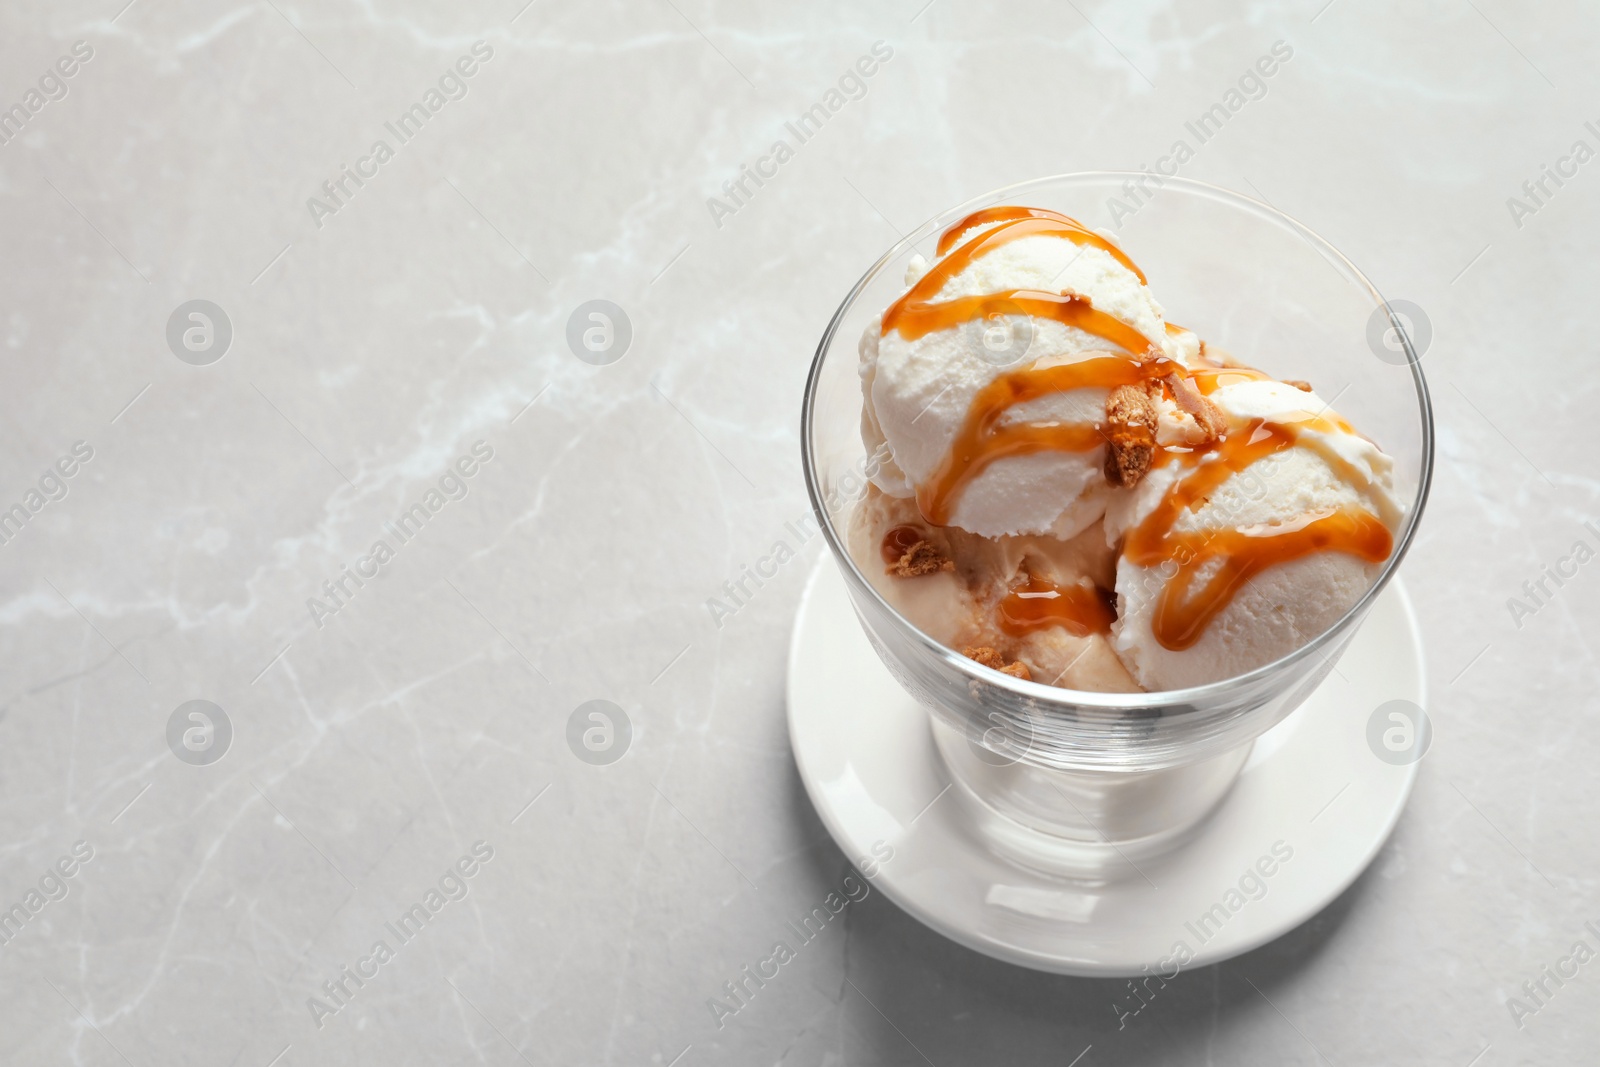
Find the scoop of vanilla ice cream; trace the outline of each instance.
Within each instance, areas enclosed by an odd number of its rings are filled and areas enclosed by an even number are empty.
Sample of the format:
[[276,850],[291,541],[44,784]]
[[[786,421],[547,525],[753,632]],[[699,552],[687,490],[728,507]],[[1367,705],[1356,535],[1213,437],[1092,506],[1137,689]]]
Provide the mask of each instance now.
[[[1177,567],[1172,563],[1146,567],[1119,557],[1115,590],[1120,603],[1111,643],[1130,672],[1146,690],[1167,690],[1201,685],[1240,675],[1289,654],[1333,625],[1372,585],[1382,567],[1338,551],[1321,551],[1266,568],[1239,589],[1191,647],[1174,651],[1161,646],[1151,626],[1158,600]],[[1367,439],[1330,425],[1327,430],[1300,427],[1297,444],[1252,463],[1221,484],[1197,511],[1186,512],[1175,525],[1177,531],[1224,530],[1274,525],[1343,508],[1370,510],[1394,533],[1405,513],[1396,496],[1392,460]],[[1310,416],[1331,414],[1316,395],[1276,381],[1250,381],[1219,387],[1210,398],[1231,415],[1283,425],[1303,424]],[[1131,492],[1114,498],[1104,520],[1108,542],[1117,543],[1152,512],[1185,469],[1175,464],[1153,468]],[[1222,563],[1215,559],[1198,571],[1191,589],[1200,588]]]
[[[1028,665],[1034,680],[1066,688],[1108,692],[1132,692],[1139,688],[1113,651],[1108,634],[1073,635],[1061,626],[1048,628],[1017,639],[999,629],[996,607],[1024,573],[1065,585],[1087,581],[1108,588],[1114,580],[1116,555],[1096,525],[1068,542],[1050,537],[981,538],[954,527],[934,527],[923,523],[913,500],[888,496],[873,486],[854,508],[847,534],[849,551],[867,580],[894,609],[924,633],[955,651],[974,646],[992,646]],[[885,534],[901,525],[916,525],[940,554],[955,561],[955,568],[907,578],[890,575],[879,551]]]
[[[1066,362],[1112,347],[1105,339],[1050,319],[1030,318],[1020,332],[997,335],[997,323],[976,321],[930,332],[912,341],[893,330],[882,336],[878,319],[866,329],[860,348],[864,398],[862,433],[868,452],[885,442],[892,457],[873,480],[887,494],[907,498],[934,475],[964,424],[975,395],[1000,375],[1042,360]],[[1160,343],[1168,356],[1186,364],[1198,347],[1192,334],[1168,336],[1162,309],[1138,276],[1101,248],[1046,235],[1031,235],[997,247],[952,276],[932,299],[937,302],[1022,289],[1075,294]],[[949,524],[986,537],[1040,533],[1070,539],[1100,518],[1106,507],[1103,447],[1089,452],[1043,452],[997,459],[968,483],[954,504]],[[1085,388],[1043,397],[1010,409],[1002,420],[1095,423],[1103,418],[1107,389]],[[925,273],[926,264],[914,259],[907,273],[908,287]],[[963,243],[991,226],[969,230]],[[1031,342],[1016,342],[1031,327]]]

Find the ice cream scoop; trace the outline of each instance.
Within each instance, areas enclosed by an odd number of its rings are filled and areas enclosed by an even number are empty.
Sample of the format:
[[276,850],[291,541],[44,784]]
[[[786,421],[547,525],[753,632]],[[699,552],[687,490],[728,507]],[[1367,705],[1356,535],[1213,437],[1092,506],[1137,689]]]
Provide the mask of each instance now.
[[1104,524],[1107,541],[1121,546],[1117,567],[1118,618],[1112,629],[1116,651],[1140,684],[1149,690],[1185,688],[1236,676],[1285,656],[1335,623],[1368,589],[1390,553],[1403,510],[1395,495],[1392,460],[1335,414],[1313,393],[1274,380],[1244,380],[1216,387],[1208,396],[1226,415],[1230,429],[1216,447],[1159,462],[1134,488],[1111,499]]
[[[1110,240],[1059,214],[1025,208],[1001,208],[977,213],[946,234],[933,265],[912,264],[907,291],[862,338],[861,350],[864,391],[863,433],[869,452],[886,442],[893,458],[874,481],[891,496],[908,497],[922,490],[923,504],[939,522],[982,535],[1048,534],[1070,539],[1104,513],[1103,449],[1014,448],[957,472],[949,469],[976,401],[1018,367],[1069,367],[1093,355],[1158,353],[1181,365],[1197,351],[1197,338],[1168,326],[1138,267]],[[1101,418],[1110,386],[1091,381],[1074,388],[1048,388],[997,411],[995,430],[1032,426],[1091,427]]]

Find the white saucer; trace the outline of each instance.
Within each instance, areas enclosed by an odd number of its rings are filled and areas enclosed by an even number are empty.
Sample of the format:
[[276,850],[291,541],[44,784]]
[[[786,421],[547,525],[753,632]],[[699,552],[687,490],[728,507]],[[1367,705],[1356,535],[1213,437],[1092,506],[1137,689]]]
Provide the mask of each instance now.
[[788,688],[790,736],[798,767],[814,806],[840,848],[896,904],[941,934],[986,955],[1034,969],[1080,976],[1125,976],[1214,964],[1259,946],[1307,920],[1345,890],[1373,859],[1395,825],[1413,786],[1418,764],[1395,766],[1380,760],[1368,746],[1368,720],[1381,703],[1400,698],[1425,707],[1421,646],[1410,604],[1396,581],[1382,594],[1334,672],[1292,716],[1261,737],[1232,790],[1186,845],[1140,865],[1142,874],[1096,887],[1026,871],[997,857],[976,837],[955,795],[932,739],[928,713],[898,686],[863,634],[836,563],[824,556],[803,593],[791,646]]

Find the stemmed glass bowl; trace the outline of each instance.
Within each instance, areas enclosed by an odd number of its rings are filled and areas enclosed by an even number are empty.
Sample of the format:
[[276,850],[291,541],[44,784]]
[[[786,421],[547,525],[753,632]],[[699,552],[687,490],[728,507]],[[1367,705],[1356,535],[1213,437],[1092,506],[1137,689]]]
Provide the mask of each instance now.
[[[1137,172],[1090,172],[1042,178],[995,190],[931,219],[886,252],[850,290],[822,335],[805,389],[801,442],[808,493],[865,633],[890,673],[929,712],[939,750],[981,835],[1000,854],[1031,869],[1080,878],[1107,879],[1181,842],[1224,796],[1258,737],[1293,712],[1330,672],[1411,545],[1430,485],[1434,432],[1427,388],[1405,313],[1389,304],[1351,262],[1309,228],[1268,204],[1199,181]],[[849,518],[871,468],[860,434],[862,399],[857,342],[878,313],[902,293],[906,262],[918,252],[930,260],[943,229],[974,211],[1001,203],[1057,210],[1114,237],[1144,269],[1169,318],[1279,379],[1308,379],[1339,413],[1392,457],[1406,516],[1376,582],[1338,622],[1290,654],[1241,676],[1188,689],[1127,694],[1067,690],[990,671],[923,633],[879,596],[846,549]]]

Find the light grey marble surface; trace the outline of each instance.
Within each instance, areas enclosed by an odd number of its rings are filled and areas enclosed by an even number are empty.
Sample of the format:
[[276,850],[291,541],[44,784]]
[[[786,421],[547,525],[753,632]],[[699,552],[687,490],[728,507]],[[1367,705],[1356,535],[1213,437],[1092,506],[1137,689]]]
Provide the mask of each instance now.
[[[19,1064],[775,1064],[1062,1064],[1227,1064],[1531,1064],[1593,1062],[1600,1034],[1593,962],[1517,1026],[1507,1003],[1600,921],[1595,647],[1600,571],[1587,566],[1524,619],[1506,604],[1600,519],[1590,341],[1600,163],[1587,163],[1519,220],[1506,201],[1592,131],[1600,25],[1587,5],[1473,0],[1004,4],[909,0],[864,5],[672,0],[423,3],[29,1],[0,12],[0,106],[42,104],[0,152],[0,312],[4,319],[0,508],[20,503],[76,441],[93,452],[0,552],[0,906],[42,905],[0,950],[0,1061]],[[787,745],[783,692],[789,624],[819,540],[718,630],[703,603],[806,509],[796,442],[800,389],[816,338],[842,294],[900,230],[984,190],[1042,174],[1151,164],[1278,39],[1295,56],[1183,171],[1276,203],[1328,237],[1390,294],[1426,308],[1441,452],[1429,517],[1403,572],[1424,624],[1436,740],[1405,818],[1369,873],[1323,914],[1272,946],[1183,978],[1121,1033],[1111,1003],[1121,983],[1040,976],[958,949],[874,894],[720,1030],[705,1002],[847,869],[804,797]],[[735,214],[717,221],[706,204],[880,40],[893,58]],[[634,338],[620,362],[586,366],[565,343],[568,316],[595,297],[625,308]],[[621,704],[635,731],[622,761],[591,767],[567,746],[568,716],[591,698]],[[187,766],[165,739],[175,708],[199,698],[224,708],[235,734],[222,761]],[[191,366],[168,348],[167,319],[203,297],[225,310],[233,340],[220,361]],[[403,944],[386,929],[481,841],[493,853],[419,934]],[[480,40],[492,54],[405,144],[385,129]],[[407,543],[386,530],[481,440],[493,454]],[[337,1013],[317,1019],[307,1002],[382,939],[399,948]],[[306,603],[384,538],[396,552],[319,627]],[[381,138],[395,151],[330,214],[306,205]],[[93,857],[59,882],[46,872],[79,841]],[[78,40],[93,54],[58,84],[47,75]]]

